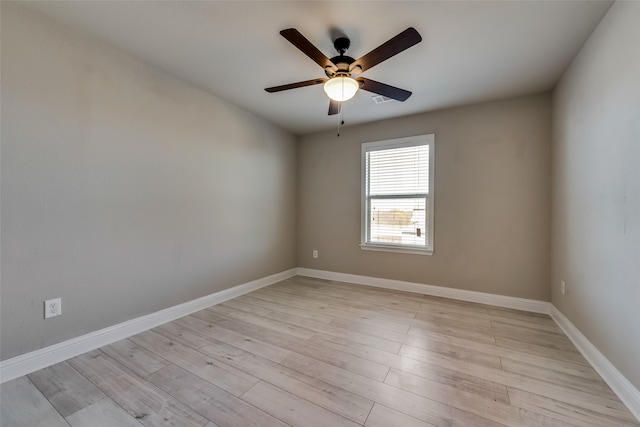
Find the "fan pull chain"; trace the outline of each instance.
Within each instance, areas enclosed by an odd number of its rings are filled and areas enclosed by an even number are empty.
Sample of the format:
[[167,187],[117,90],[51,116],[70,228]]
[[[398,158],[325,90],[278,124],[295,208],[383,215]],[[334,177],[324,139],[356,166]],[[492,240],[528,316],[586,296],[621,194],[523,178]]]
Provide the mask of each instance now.
[[344,108],[341,104],[340,111],[340,120],[338,124],[337,135],[338,139],[340,136],[340,129],[344,124],[343,114]]

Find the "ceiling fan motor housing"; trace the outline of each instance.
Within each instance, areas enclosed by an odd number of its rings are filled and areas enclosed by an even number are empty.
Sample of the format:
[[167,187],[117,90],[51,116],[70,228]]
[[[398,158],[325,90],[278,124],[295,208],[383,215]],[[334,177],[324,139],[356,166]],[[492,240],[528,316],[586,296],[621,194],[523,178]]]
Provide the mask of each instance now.
[[339,55],[331,58],[331,62],[337,67],[337,70],[333,69],[330,67],[325,68],[325,72],[328,77],[345,76],[351,76],[349,69],[350,64],[355,63],[355,59],[349,56]]
[[343,76],[350,77],[349,67],[355,60],[354,58],[344,55],[350,46],[350,40],[345,37],[339,37],[334,42],[334,47],[339,54],[329,60],[337,67],[337,71],[331,67],[324,68],[326,75],[331,78],[334,77]]

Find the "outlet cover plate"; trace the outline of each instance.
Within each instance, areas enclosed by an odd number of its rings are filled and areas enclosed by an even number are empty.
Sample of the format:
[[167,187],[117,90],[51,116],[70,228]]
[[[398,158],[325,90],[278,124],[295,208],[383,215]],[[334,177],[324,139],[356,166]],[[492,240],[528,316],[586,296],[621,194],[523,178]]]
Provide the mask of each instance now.
[[44,314],[45,320],[52,317],[61,316],[61,298],[55,298],[57,299],[46,300],[44,303]]

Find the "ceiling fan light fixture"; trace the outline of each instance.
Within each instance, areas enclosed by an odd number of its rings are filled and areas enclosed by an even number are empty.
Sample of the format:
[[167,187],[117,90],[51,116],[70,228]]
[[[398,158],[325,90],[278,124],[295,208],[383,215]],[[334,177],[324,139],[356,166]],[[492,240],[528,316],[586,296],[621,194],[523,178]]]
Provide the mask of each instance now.
[[356,93],[360,86],[356,80],[347,76],[337,76],[328,80],[324,85],[324,90],[330,99],[340,102],[350,100]]

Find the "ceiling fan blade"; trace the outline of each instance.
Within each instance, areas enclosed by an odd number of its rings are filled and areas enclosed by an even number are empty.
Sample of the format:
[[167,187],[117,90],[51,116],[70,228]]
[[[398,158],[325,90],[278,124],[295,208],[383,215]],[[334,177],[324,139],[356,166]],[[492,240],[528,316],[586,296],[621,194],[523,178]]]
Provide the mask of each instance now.
[[341,102],[330,99],[329,109],[328,111],[328,115],[334,115],[339,114],[341,107]]
[[328,80],[324,78],[317,78],[319,79],[314,79],[300,82],[283,85],[274,87],[266,88],[265,91],[272,93],[292,89],[303,87],[320,84],[324,83]]
[[411,96],[412,92],[408,91],[389,85],[361,77],[356,79],[361,85],[361,89],[374,93],[396,100],[403,102]]
[[349,70],[352,71],[359,67],[358,74],[392,57],[414,45],[422,41],[422,38],[415,28],[410,27],[405,30],[357,60],[350,65]]
[[338,70],[337,69],[336,65],[320,51],[307,39],[297,30],[293,28],[283,30],[279,32],[281,35],[305,54],[324,69],[328,68],[334,71]]

